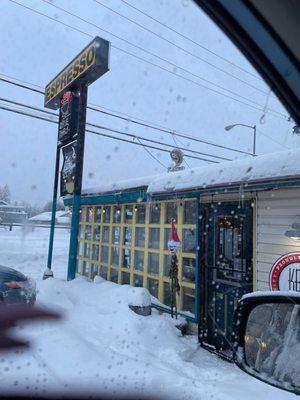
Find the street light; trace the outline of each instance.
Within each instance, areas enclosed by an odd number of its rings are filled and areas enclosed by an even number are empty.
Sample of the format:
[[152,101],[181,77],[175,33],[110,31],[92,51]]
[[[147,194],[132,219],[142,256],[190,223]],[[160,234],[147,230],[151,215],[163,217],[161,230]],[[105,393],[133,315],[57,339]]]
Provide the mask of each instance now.
[[252,126],[244,124],[238,123],[239,124],[235,124],[229,125],[224,128],[226,131],[230,131],[232,129],[237,126],[242,126],[247,127],[253,129],[253,156],[256,156],[256,125]]

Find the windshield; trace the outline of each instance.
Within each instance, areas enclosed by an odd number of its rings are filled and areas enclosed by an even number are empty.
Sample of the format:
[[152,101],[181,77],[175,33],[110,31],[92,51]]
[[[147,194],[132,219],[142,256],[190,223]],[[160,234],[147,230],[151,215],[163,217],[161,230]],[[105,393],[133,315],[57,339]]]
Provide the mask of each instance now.
[[[78,394],[116,396],[127,395],[185,399],[213,398],[222,399],[288,399],[293,395],[254,379],[227,362],[233,358],[232,321],[237,302],[244,294],[259,290],[300,291],[299,129],[272,90],[235,46],[192,0],[89,0],[82,2],[71,0],[3,0],[1,4],[0,114],[1,118],[0,201],[0,265],[16,269],[15,277],[0,269],[0,303],[4,306],[23,303],[56,311],[63,315],[60,322],[43,321],[24,326],[18,323],[12,334],[30,340],[30,349],[0,353],[0,393],[11,394],[55,396]],[[26,274],[27,280],[18,285],[17,273]]]

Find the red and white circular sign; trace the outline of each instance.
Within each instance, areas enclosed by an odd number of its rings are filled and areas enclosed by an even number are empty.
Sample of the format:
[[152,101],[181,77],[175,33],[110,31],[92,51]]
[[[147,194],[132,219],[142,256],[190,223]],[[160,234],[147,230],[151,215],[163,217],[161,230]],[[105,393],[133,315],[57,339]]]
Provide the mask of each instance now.
[[280,290],[283,291],[287,291],[291,290],[300,292],[300,252],[292,252],[294,253],[289,253],[281,257],[276,261],[271,270],[270,275],[269,282],[271,290],[276,291]]

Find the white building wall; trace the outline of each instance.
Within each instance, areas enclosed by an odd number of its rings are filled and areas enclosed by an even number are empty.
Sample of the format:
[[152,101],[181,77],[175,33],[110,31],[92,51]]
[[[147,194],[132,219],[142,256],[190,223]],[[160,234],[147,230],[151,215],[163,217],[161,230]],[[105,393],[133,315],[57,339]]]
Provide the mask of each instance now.
[[296,251],[300,251],[300,241],[298,242],[285,236],[286,230],[291,230],[291,224],[294,222],[300,222],[300,188],[288,188],[286,189],[274,190],[257,193],[257,225],[256,230],[257,234],[256,253],[256,290],[269,290],[269,277],[270,271],[275,261],[280,257],[288,253]]

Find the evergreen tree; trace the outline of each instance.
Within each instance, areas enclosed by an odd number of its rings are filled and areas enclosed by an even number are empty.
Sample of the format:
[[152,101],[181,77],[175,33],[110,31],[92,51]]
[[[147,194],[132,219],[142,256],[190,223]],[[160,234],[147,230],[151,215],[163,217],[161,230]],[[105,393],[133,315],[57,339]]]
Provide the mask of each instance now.
[[0,200],[2,200],[8,203],[10,203],[11,199],[11,195],[9,187],[6,183],[3,187],[0,187]]

